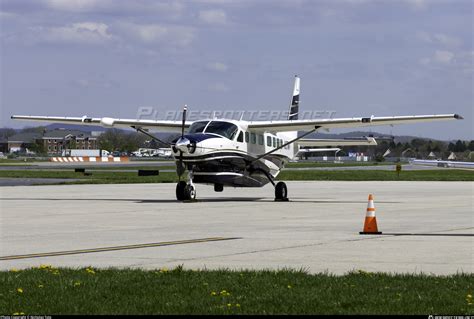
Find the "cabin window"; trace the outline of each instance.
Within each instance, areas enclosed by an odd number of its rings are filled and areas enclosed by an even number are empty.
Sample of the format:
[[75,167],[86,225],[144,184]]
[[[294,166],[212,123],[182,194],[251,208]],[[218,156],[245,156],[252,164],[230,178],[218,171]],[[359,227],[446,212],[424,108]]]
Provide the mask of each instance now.
[[264,136],[262,135],[258,135],[258,144],[260,145],[264,145]]
[[252,144],[256,144],[256,135],[255,133],[251,133],[250,135],[250,139]]
[[198,122],[194,122],[190,127],[188,131],[188,133],[192,134],[193,133],[201,133],[205,130],[204,129],[209,122],[210,121],[202,121]]
[[245,132],[245,142],[248,143],[250,142],[250,133],[249,132]]
[[[237,134],[238,128],[236,125],[228,122],[216,121],[211,121],[205,130],[205,133],[211,133],[219,135],[227,138],[233,140],[236,134]],[[243,133],[242,135],[242,142],[243,140]]]
[[272,140],[271,136],[267,136],[267,146],[271,147],[272,145]]
[[243,132],[241,130],[240,132],[237,139],[238,142],[243,142],[244,140],[243,136]]
[[273,137],[273,147],[276,147],[276,139],[277,138]]

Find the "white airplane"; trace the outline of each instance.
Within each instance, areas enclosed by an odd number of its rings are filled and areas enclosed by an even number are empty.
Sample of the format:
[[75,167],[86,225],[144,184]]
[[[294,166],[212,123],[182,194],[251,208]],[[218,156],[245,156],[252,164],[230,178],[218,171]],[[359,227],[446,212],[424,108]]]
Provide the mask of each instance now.
[[[132,128],[156,139],[148,130],[155,130],[165,132],[180,132],[181,136],[171,144],[179,178],[188,170],[186,181],[180,180],[176,187],[176,199],[181,200],[196,199],[196,183],[213,184],[215,192],[221,192],[225,186],[240,187],[261,187],[271,182],[275,189],[275,201],[288,201],[287,185],[283,182],[275,182],[276,177],[287,162],[296,156],[301,146],[331,146],[354,145],[354,140],[304,140],[306,136],[321,129],[344,128],[426,122],[444,120],[462,119],[461,115],[453,114],[401,116],[383,117],[364,117],[304,120],[298,120],[299,107],[300,78],[296,75],[292,99],[287,120],[267,121],[252,121],[217,119],[186,121],[186,105],[183,111],[182,121],[130,119],[122,119],[106,117],[96,118],[86,116],[80,117],[63,117],[14,115],[10,118],[17,120],[41,121],[70,124],[101,126],[109,128]],[[358,145],[377,145],[372,137],[364,141],[357,141]],[[304,134],[298,136],[298,131],[304,131]]]

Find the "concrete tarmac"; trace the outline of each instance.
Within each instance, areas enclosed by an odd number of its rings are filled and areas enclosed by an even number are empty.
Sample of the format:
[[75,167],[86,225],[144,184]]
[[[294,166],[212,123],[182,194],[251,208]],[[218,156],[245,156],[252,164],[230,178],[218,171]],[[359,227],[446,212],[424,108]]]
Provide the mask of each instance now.
[[[198,202],[176,202],[175,197],[175,184],[155,184],[20,186],[0,188],[0,269],[25,268],[48,264],[71,267],[136,267],[150,269],[183,265],[185,269],[263,269],[302,268],[312,273],[325,272],[340,274],[353,270],[378,271],[398,273],[414,273],[453,274],[459,272],[474,273],[474,221],[473,198],[474,182],[362,182],[316,181],[312,182],[288,182],[290,202],[273,202],[273,187],[242,189],[227,188],[221,193],[215,193],[211,186],[197,185]],[[377,220],[382,235],[359,235],[364,223],[368,193],[374,194]]]

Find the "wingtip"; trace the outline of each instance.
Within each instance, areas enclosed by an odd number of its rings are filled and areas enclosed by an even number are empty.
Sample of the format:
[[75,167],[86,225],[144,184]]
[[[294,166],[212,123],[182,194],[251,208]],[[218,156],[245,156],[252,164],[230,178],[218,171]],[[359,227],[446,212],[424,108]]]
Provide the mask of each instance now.
[[454,118],[460,120],[464,119],[461,115],[457,114],[454,114]]

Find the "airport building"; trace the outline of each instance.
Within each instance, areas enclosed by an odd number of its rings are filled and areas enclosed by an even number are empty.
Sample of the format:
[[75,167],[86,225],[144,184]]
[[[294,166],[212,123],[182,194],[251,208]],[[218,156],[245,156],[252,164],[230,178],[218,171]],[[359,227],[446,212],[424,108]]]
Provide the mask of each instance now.
[[60,129],[56,129],[51,131],[47,131],[40,133],[36,132],[32,133],[22,133],[16,134],[8,138],[7,145],[7,152],[12,153],[16,152],[23,153],[30,153],[42,149],[47,155],[61,155],[63,149],[71,148],[78,149],[96,149],[98,146],[97,137],[98,135],[93,132],[85,132],[76,130]]

